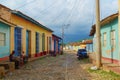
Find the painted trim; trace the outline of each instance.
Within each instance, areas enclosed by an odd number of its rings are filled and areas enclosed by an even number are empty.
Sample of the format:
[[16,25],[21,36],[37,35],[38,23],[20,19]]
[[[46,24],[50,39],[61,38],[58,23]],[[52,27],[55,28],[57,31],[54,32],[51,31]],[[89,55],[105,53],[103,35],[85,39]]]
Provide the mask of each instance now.
[[10,25],[10,27],[12,27],[16,26],[16,25],[10,22],[9,22],[6,20],[0,17],[0,22],[2,22],[8,25]]
[[103,57],[102,56],[102,60],[112,63],[119,64],[119,60],[109,58]]
[[0,61],[5,61],[9,60],[9,56],[4,57],[0,58]]
[[20,25],[16,25],[18,26],[14,26],[17,27],[22,28],[23,30],[24,27]]

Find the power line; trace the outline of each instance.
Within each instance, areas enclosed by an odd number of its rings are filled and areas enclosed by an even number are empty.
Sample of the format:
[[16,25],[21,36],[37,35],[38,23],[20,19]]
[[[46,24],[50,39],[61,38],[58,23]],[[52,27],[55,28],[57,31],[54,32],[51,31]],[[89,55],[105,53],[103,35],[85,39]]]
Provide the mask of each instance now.
[[[80,4],[80,2],[77,3],[79,4],[77,5],[82,4],[81,6],[83,7],[85,4],[82,3],[82,0]],[[71,13],[71,19],[73,15]],[[86,3],[85,0],[84,3]],[[70,23],[70,22],[71,21],[67,22]],[[79,15],[80,15],[80,14],[79,13]],[[69,17],[69,19],[70,19],[70,18]]]
[[95,24],[94,23],[95,15],[94,17],[95,13],[94,15],[95,11],[94,13],[95,7],[95,3],[93,6],[93,12],[92,21],[91,25]]
[[[62,12],[64,10],[65,9],[64,5],[63,7],[59,7],[63,9],[62,10],[60,14],[55,18],[53,19],[56,21],[51,21],[51,23],[57,24],[55,23],[58,18],[58,16],[59,18],[61,14],[64,12]],[[59,10],[60,10],[60,9],[59,8]],[[51,19],[52,19],[52,18],[51,17]],[[50,23],[50,22],[49,21],[49,23]]]
[[[62,27],[63,28],[63,26],[66,27],[66,26],[68,27],[68,26],[70,26],[70,24],[66,24],[65,26],[64,21]],[[74,3],[73,8],[76,3],[76,2]],[[64,34],[64,31],[62,31],[63,33],[62,35]],[[67,18],[65,20],[67,20]],[[68,16],[69,16],[69,15]],[[57,18],[56,18],[57,19]],[[54,24],[55,24],[55,23]],[[63,29],[62,29],[63,30]]]
[[0,0],[0,3],[3,3],[4,1],[5,0]]
[[77,2],[77,0],[75,1],[70,13],[67,18],[66,17],[64,23],[65,25],[67,20],[68,17],[69,18]]
[[[26,7],[24,6],[27,6],[29,4],[30,4],[35,0],[33,0],[31,1],[26,4],[26,3],[22,5],[15,9]],[[52,7],[52,5],[53,7],[56,2],[56,0],[55,1],[55,2],[47,7],[47,8],[44,9],[40,12],[43,12],[48,9]],[[27,10],[23,12],[29,13],[28,12],[28,11],[34,9],[32,7]],[[38,15],[32,18],[36,19],[34,18],[38,17]],[[38,0],[36,0],[36,1],[37,1]],[[38,8],[38,7],[37,6],[37,8]]]
[[[82,0],[80,6],[81,4],[80,8],[77,8],[80,10],[84,8],[86,4],[87,0]],[[79,11],[80,13],[77,14],[79,14],[77,20],[78,21],[80,21],[81,19],[81,15],[81,11]],[[79,22],[79,23],[80,23],[81,22]],[[79,20],[79,19],[80,19],[80,20]]]
[[[38,0],[33,0],[29,2],[22,5],[17,8],[14,9],[17,9],[22,8],[32,3],[33,2],[37,1]],[[52,4],[50,5],[46,8],[41,11],[41,13],[53,6],[53,4],[55,4],[55,2]],[[36,17],[38,17],[37,15]],[[37,8],[38,8],[38,7],[37,6]],[[29,7],[29,9],[30,9],[30,8]],[[31,7],[31,9],[32,9],[32,8]],[[28,13],[28,10],[27,11]]]
[[[68,23],[70,24],[72,23],[70,23],[73,16],[73,12],[76,12],[74,11],[80,3],[80,0],[78,0],[78,4],[75,5],[74,8],[71,13],[68,19]],[[76,1],[76,3],[77,3],[77,2]]]
[[63,14],[63,10],[66,8],[63,6],[64,7],[59,15],[51,21],[51,22],[55,24],[56,21],[59,21],[57,20],[59,16],[60,18]]
[[[55,1],[55,2],[54,2],[46,8],[39,12],[42,13],[39,15],[43,15],[45,14],[41,14],[47,11],[49,9],[53,7],[53,9],[56,4],[55,5],[56,2],[56,0]],[[34,18],[38,17],[39,16],[34,16]]]
[[34,2],[38,0],[33,0],[20,6],[16,8],[15,9],[15,10],[18,9],[22,8],[28,5],[28,4],[32,4],[30,3]]
[[[70,20],[69,22],[70,18],[74,15],[72,15],[74,13],[72,13],[73,11],[73,9],[71,13],[72,14],[67,15],[69,16],[69,17],[68,21],[66,17],[66,19],[68,22],[68,24],[70,24]],[[79,0],[78,0],[79,1],[78,4],[79,6],[80,2]],[[75,8],[77,6],[76,4]],[[70,15],[71,15],[70,17],[69,15]],[[56,17],[56,19],[57,19],[57,18]],[[63,21],[63,23],[64,23],[64,22]]]

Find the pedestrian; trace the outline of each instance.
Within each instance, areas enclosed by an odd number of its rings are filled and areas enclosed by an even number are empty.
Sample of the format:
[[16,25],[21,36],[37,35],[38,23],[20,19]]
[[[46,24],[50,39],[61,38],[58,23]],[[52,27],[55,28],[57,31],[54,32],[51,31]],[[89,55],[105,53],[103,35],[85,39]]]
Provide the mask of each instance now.
[[25,63],[25,55],[23,50],[20,56],[20,64],[22,67]]
[[15,69],[19,69],[19,62],[18,58],[14,56],[15,52],[14,49],[11,54],[9,56],[9,61],[11,62],[15,62]]

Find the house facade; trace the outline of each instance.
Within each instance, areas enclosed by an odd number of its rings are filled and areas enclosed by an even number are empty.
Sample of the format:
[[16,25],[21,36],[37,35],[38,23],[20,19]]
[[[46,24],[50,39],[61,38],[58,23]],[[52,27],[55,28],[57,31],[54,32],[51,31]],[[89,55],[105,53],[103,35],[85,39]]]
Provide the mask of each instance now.
[[93,53],[93,41],[91,40],[86,40],[87,42],[86,43],[86,47],[87,53]]
[[[119,35],[118,28],[118,13],[117,13],[115,14],[114,14],[106,18],[101,21],[101,30],[100,28],[101,36],[101,46],[102,56],[102,60],[106,61],[104,62],[119,64],[120,57],[120,53],[118,52],[119,48],[118,39],[119,38],[118,33]],[[92,28],[90,35],[93,36],[94,36],[93,43],[94,48],[94,52],[97,53],[96,50],[96,41],[95,28],[95,24]]]
[[85,49],[86,47],[86,43],[82,42],[73,42],[68,44],[68,48],[69,50],[78,51],[78,49]]
[[36,57],[48,54],[51,49],[52,45],[51,46],[52,42],[52,32],[54,32],[50,29],[41,24],[35,20],[19,11],[12,10],[2,5],[0,5],[0,60],[7,59],[8,59],[8,57],[12,51],[15,51],[15,55],[17,56],[22,55],[20,54],[24,52],[26,56],[31,57]]
[[[12,11],[11,22],[17,25],[17,26],[14,27],[13,31],[14,31],[13,35],[14,35],[13,39],[15,42],[13,47],[12,48],[16,51],[16,55],[18,55],[23,51],[25,52],[28,57],[30,55],[32,57],[36,56],[40,56],[41,54],[45,54],[49,53],[49,49],[51,49],[48,47],[52,47],[50,45],[51,42],[49,42],[52,37],[52,33],[53,31],[46,27],[41,24],[28,16],[18,11]],[[19,50],[18,48],[19,46]]]
[[52,52],[51,50],[52,54],[57,55],[55,54],[60,54],[61,52],[61,46],[60,48],[61,44],[61,41],[62,39],[54,34],[52,36]]
[[9,59],[8,58],[8,57],[11,51],[11,47],[9,46],[12,46],[12,43],[10,43],[14,41],[11,41],[12,36],[11,35],[10,33],[12,33],[11,30],[13,26],[16,26],[12,23],[11,23],[10,19],[11,21],[11,16],[10,9],[2,5],[0,5],[0,61],[3,60]]

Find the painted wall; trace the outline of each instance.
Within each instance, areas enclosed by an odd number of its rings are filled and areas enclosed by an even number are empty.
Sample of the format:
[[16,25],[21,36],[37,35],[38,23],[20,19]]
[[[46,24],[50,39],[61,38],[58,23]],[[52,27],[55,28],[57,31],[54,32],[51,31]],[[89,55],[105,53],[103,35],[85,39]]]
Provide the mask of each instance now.
[[93,51],[93,44],[87,44],[86,47],[86,49],[88,53],[92,53]]
[[6,20],[6,21],[10,21],[10,17],[11,13],[10,14],[10,9],[9,9],[6,7],[0,4],[0,17]]
[[[119,60],[119,55],[118,51],[119,47],[118,40],[118,18],[116,18],[116,19],[112,21],[108,24],[107,24],[104,26],[102,26],[101,31],[101,40],[102,52],[102,56],[107,58],[116,59],[114,60]],[[111,41],[111,30],[115,30],[115,36],[116,44],[114,48],[112,48]],[[107,36],[107,42],[106,46],[103,46],[103,33],[106,32]]]
[[72,48],[73,50],[78,51],[78,49],[85,49],[86,45],[87,44],[81,44],[79,45],[73,45]]
[[96,42],[96,33],[93,38],[93,52],[96,53],[97,51],[96,52],[97,47]]
[[52,36],[52,52],[59,53],[60,53],[61,49],[60,48],[60,39],[55,36]]
[[8,56],[9,56],[10,52],[10,26],[1,22],[0,23],[0,31],[1,33],[5,33],[5,46],[0,46],[0,58],[2,58]]
[[54,39],[52,37],[52,51],[54,51]]
[[[36,39],[36,33],[37,31],[40,35],[40,42],[39,47],[40,45],[40,50],[38,51],[42,52],[42,33],[45,33],[45,51],[47,51],[47,37],[52,37],[52,32],[50,32],[32,23],[28,21],[23,18],[20,17],[13,14],[11,16],[11,22],[22,28],[22,52],[23,50],[26,54],[26,31],[29,30],[31,34],[31,38],[30,36],[31,40],[30,38],[31,48],[31,54],[34,55],[36,51],[36,41],[35,43]],[[13,49],[15,49],[13,47],[15,46],[10,47]],[[14,34],[15,33],[11,34],[14,35]]]

